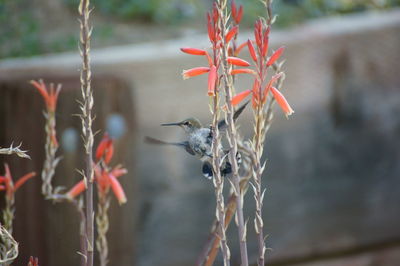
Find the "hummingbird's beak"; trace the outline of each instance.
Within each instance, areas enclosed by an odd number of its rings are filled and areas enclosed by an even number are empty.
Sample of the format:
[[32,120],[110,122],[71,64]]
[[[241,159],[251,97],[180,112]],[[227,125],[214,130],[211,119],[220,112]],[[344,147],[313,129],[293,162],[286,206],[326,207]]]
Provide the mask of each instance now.
[[176,123],[166,123],[160,125],[162,126],[179,126],[183,123],[182,122],[178,122]]

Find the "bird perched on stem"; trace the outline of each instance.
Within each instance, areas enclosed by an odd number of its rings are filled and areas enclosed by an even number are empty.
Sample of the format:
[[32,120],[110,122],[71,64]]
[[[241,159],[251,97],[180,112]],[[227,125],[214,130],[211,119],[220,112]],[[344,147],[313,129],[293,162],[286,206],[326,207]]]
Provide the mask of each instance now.
[[[211,161],[212,157],[212,147],[213,131],[212,126],[207,127],[203,127],[200,121],[196,118],[189,118],[180,122],[160,124],[163,126],[178,126],[183,129],[187,136],[187,140],[179,142],[168,142],[146,136],[145,139],[146,143],[161,145],[169,145],[181,147],[184,149],[190,154],[197,157],[203,162],[202,169],[202,173],[206,178],[211,179],[213,175],[212,165]],[[231,164],[227,161],[221,166],[221,174],[224,175],[231,173]],[[247,102],[236,110],[233,117],[235,121],[247,106],[248,102]],[[225,120],[218,121],[218,129],[222,132],[228,127]],[[238,152],[237,157],[240,162],[240,155]],[[228,151],[224,151],[224,155],[228,153]]]

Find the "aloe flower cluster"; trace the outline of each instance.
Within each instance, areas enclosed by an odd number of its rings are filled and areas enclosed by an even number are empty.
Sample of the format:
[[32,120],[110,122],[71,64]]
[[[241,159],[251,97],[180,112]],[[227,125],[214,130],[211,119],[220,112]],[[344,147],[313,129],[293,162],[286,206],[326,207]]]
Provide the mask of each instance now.
[[[120,204],[126,203],[127,199],[124,191],[122,187],[117,178],[127,173],[127,170],[118,165],[111,169],[109,165],[110,162],[114,153],[114,149],[113,140],[106,134],[105,134],[97,148],[96,153],[96,161],[94,165],[95,182],[97,183],[98,193],[99,191],[99,197],[106,196],[109,192],[111,187],[111,189]],[[69,198],[74,198],[81,194],[86,188],[85,180],[81,180],[66,193]]]
[[[232,43],[236,39],[239,31],[239,24],[242,18],[243,10],[242,5],[233,15],[235,22],[226,33],[222,33],[219,26],[219,16],[216,4],[214,4],[212,11],[207,13],[207,24],[208,36],[211,43],[212,56],[207,50],[203,49],[184,47],[186,48],[181,48],[181,51],[188,54],[200,56],[205,56],[209,65],[208,67],[197,67],[183,71],[182,75],[184,79],[208,73],[208,96],[214,96],[219,83],[218,70],[220,66],[221,57],[219,53],[219,48],[221,48],[221,39],[224,38],[226,43]],[[240,66],[249,66],[250,64],[243,59],[233,56],[239,53],[243,46],[236,49],[230,48],[230,53],[232,56],[228,57],[229,64]],[[231,47],[236,47],[232,44]]]
[[249,69],[233,70],[230,74],[247,73],[255,76],[252,89],[245,90],[232,98],[232,104],[236,105],[243,101],[248,96],[252,93],[252,105],[254,109],[265,104],[269,93],[271,93],[287,117],[294,112],[281,92],[274,87],[275,82],[284,74],[282,72],[274,75],[268,82],[266,78],[268,69],[280,58],[284,51],[284,47],[279,48],[268,58],[269,38],[270,28],[265,26],[265,25],[260,18],[255,24],[254,31],[255,41],[249,39],[247,42],[248,51],[255,65],[256,70]]

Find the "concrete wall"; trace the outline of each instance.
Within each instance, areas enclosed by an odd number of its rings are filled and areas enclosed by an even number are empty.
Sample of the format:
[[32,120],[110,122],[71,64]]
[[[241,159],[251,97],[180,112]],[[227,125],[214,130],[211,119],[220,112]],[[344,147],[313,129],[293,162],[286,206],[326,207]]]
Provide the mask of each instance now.
[[[288,265],[294,263],[305,265],[327,265],[325,259],[335,262],[337,257],[350,261],[356,256],[361,257],[359,265],[395,265],[399,258],[400,238],[399,186],[400,182],[400,120],[398,114],[400,110],[400,76],[398,70],[400,66],[400,9],[383,13],[371,13],[315,21],[288,31],[274,32],[271,38],[273,47],[285,45],[286,71],[285,94],[297,113],[287,121],[278,109],[265,149],[269,161],[264,181],[267,187],[264,216],[268,247],[267,258],[274,265]],[[178,129],[158,127],[160,123],[178,121],[188,116],[197,116],[208,124],[209,118],[205,76],[182,81],[180,74],[183,69],[206,64],[205,59],[181,54],[178,47],[189,46],[203,48],[208,46],[206,36],[188,36],[182,39],[141,45],[108,48],[92,52],[94,76],[114,76],[131,86],[133,111],[137,126],[134,130],[137,137],[136,145],[131,147],[136,154],[135,169],[129,178],[137,182],[137,191],[130,191],[127,196],[135,199],[136,223],[131,225],[137,232],[132,241],[135,252],[127,255],[127,260],[138,265],[192,265],[206,239],[213,218],[215,205],[212,184],[201,176],[199,162],[179,150],[149,146],[141,142],[144,135],[149,135],[167,140],[179,140],[182,136]],[[6,80],[29,76],[74,75],[78,78],[79,58],[76,54],[61,54],[28,59],[5,60],[0,62],[0,80]],[[228,235],[233,261],[238,263],[238,250],[235,230],[229,230]],[[251,137],[251,132],[245,130],[251,121],[251,111],[247,110],[241,121],[243,135]],[[246,216],[252,222],[254,202],[250,191],[246,197]],[[256,254],[253,227],[250,223],[248,235],[250,254]],[[237,89],[249,88],[250,82],[244,79],[237,83]],[[242,33],[243,38],[251,37],[251,33]],[[110,265],[121,265],[112,259]],[[380,255],[389,260],[377,260]]]

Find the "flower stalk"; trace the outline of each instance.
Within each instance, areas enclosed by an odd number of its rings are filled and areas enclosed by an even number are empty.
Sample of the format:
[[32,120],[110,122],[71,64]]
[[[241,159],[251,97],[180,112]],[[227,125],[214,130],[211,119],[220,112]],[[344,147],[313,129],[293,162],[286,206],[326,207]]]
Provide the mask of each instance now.
[[212,97],[212,152],[213,156],[212,160],[213,174],[213,181],[216,198],[216,218],[219,223],[217,233],[218,231],[218,237],[221,242],[221,250],[223,257],[224,265],[226,266],[230,265],[230,251],[226,240],[225,221],[225,211],[223,190],[224,186],[224,178],[221,173],[222,156],[220,153],[221,138],[218,125],[219,119],[219,111],[220,107],[219,103],[220,81],[217,69],[220,65],[220,52],[218,48],[221,39],[223,38],[221,30],[218,23],[220,19],[215,6],[213,8],[212,15],[208,13],[208,28],[213,50],[213,63],[208,81],[208,95]]
[[[223,84],[224,84],[225,100],[227,106],[226,111],[226,119],[228,127],[227,130],[227,135],[229,146],[229,158],[232,168],[232,177],[233,189],[236,194],[237,206],[236,213],[238,220],[238,228],[240,248],[242,266],[248,266],[248,260],[246,236],[246,223],[244,222],[243,207],[243,195],[240,188],[240,178],[238,170],[237,154],[238,150],[237,145],[237,135],[235,123],[233,116],[234,112],[233,106],[231,102],[233,93],[233,89],[232,88],[233,84],[230,64],[234,64],[242,66],[248,66],[249,63],[241,59],[234,57],[229,57],[228,50],[228,44],[226,43],[224,38],[222,38],[220,47],[221,51],[221,61]],[[227,5],[227,0],[218,0],[218,11],[220,18],[220,27],[222,32],[226,32],[227,28],[227,20],[228,16]]]
[[86,159],[85,160],[86,168],[84,172],[84,182],[87,187],[85,195],[86,228],[86,254],[84,254],[86,261],[86,266],[93,266],[94,242],[94,221],[93,198],[93,186],[94,174],[92,160],[93,154],[93,144],[92,119],[93,98],[93,94],[91,86],[90,46],[90,41],[92,29],[89,25],[89,20],[90,10],[89,8],[90,0],[80,0],[79,9],[78,7],[80,26],[80,53],[82,60],[82,66],[80,78],[83,101],[81,104],[82,135],[85,148]]

